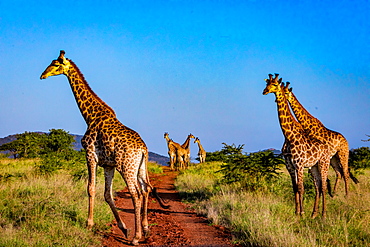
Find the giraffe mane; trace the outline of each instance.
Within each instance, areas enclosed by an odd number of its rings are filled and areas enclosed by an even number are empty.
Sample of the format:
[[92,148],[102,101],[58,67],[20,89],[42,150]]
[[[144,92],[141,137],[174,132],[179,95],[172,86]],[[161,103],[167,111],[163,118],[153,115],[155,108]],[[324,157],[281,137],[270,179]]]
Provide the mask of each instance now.
[[79,75],[81,77],[85,84],[87,88],[91,93],[96,100],[103,105],[110,111],[115,115],[115,113],[113,109],[97,95],[91,88],[89,84],[86,80],[84,76],[78,67],[72,60],[67,58],[67,59],[74,68]]

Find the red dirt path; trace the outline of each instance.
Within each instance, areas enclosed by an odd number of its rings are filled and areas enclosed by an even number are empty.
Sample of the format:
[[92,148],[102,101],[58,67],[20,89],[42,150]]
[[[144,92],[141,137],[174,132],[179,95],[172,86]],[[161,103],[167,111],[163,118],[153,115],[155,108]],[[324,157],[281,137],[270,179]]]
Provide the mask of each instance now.
[[[170,171],[168,167],[164,167],[164,174],[151,174],[150,177],[152,185],[157,188],[158,193],[171,207],[168,209],[162,209],[157,201],[153,197],[149,201],[148,219],[151,233],[149,238],[145,240],[144,237],[140,242],[140,246],[221,246],[232,246],[231,241],[232,236],[228,230],[223,227],[209,225],[207,219],[198,215],[181,202],[178,192],[175,191],[174,182],[178,173]],[[121,209],[119,212],[127,227],[131,229],[131,233],[130,240],[133,236],[134,230],[134,219],[132,202],[129,194],[126,189],[118,193],[115,199],[116,207]],[[131,246],[129,242],[123,235],[117,226],[115,220],[111,225],[112,227],[111,232],[103,235],[102,245],[112,247]]]

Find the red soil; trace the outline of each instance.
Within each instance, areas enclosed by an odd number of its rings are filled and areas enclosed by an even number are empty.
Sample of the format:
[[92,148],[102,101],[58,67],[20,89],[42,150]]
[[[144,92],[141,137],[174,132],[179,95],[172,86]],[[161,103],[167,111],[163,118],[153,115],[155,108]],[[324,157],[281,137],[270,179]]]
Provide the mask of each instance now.
[[[157,188],[158,194],[170,205],[169,209],[162,209],[157,201],[153,197],[149,201],[148,219],[151,233],[148,239],[141,239],[140,246],[177,246],[181,245],[194,246],[232,246],[231,241],[232,236],[228,230],[220,226],[210,226],[207,219],[198,215],[181,202],[179,195],[174,186],[174,181],[178,172],[169,171],[168,167],[164,167],[164,174],[151,174],[150,177],[152,185]],[[118,193],[115,199],[116,207],[121,209],[119,212],[127,227],[131,229],[131,238],[133,237],[134,227],[134,218],[132,202],[129,194],[126,189]],[[115,220],[111,225],[112,227],[111,232],[104,235],[102,242],[103,246],[115,247],[122,246],[130,246],[130,242],[125,238],[117,226]]]

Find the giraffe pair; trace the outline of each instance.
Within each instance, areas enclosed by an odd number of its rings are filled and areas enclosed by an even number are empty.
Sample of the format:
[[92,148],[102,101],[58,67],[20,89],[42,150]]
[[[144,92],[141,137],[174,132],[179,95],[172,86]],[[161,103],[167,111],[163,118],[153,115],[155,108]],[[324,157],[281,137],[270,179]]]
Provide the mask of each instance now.
[[[345,138],[339,133],[328,129],[317,119],[312,116],[308,112],[299,102],[289,87],[289,82],[285,87],[277,73],[274,78],[270,73],[269,79],[266,79],[267,85],[262,94],[274,93],[276,98],[279,121],[285,140],[282,151],[285,159],[287,169],[291,177],[295,199],[296,214],[302,215],[304,213],[303,206],[303,196],[304,192],[303,181],[303,172],[304,168],[310,168],[310,172],[314,179],[315,189],[316,193],[314,207],[312,214],[312,218],[317,217],[320,197],[322,197],[322,216],[325,217],[326,211],[326,203],[325,198],[327,186],[327,175],[330,163],[333,167],[337,176],[334,191],[336,190],[339,181],[343,176],[345,185],[345,192],[348,193],[348,181],[350,176],[356,184],[358,181],[350,174],[348,166],[348,144]],[[289,104],[292,109],[297,120],[290,111]]]
[[87,226],[92,229],[93,223],[93,211],[95,194],[96,174],[97,166],[104,167],[105,185],[104,197],[111,209],[119,227],[127,239],[129,235],[129,230],[121,219],[115,206],[112,193],[112,183],[115,170],[118,171],[125,181],[132,199],[134,207],[135,221],[135,234],[132,240],[132,245],[138,245],[142,235],[142,229],[146,237],[149,233],[149,229],[147,216],[148,198],[150,191],[154,194],[162,207],[168,208],[158,196],[155,189],[150,183],[148,175],[147,165],[148,159],[148,149],[138,133],[122,124],[116,117],[115,112],[102,100],[94,93],[78,68],[72,61],[64,57],[65,51],[60,51],[59,57],[50,64],[41,75],[40,79],[45,79],[48,77],[63,74],[67,76],[76,101],[82,115],[88,127],[86,132],[82,140],[82,144],[86,152],[87,164],[89,177],[87,189],[89,200]]
[[169,135],[166,131],[164,134],[164,138],[166,139],[168,148],[168,152],[170,159],[170,169],[173,170],[184,169],[189,166],[190,160],[190,140],[196,138],[191,134],[188,135],[186,140],[185,141],[182,145],[173,141],[173,140],[169,138]]

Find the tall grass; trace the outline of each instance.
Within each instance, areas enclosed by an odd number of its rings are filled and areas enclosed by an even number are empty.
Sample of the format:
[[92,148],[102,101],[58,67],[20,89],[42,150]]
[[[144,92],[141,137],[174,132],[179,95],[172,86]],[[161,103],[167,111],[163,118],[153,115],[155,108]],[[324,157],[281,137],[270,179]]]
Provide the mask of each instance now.
[[[52,174],[44,175],[39,171],[41,161],[36,159],[21,160],[1,159],[0,164],[0,246],[50,246],[54,245],[69,246],[101,246],[102,232],[108,230],[108,223],[113,220],[113,216],[103,197],[104,183],[102,168],[98,168],[97,191],[95,203],[94,218],[95,225],[92,232],[86,229],[87,210],[88,204],[86,189],[87,181],[85,175],[80,176],[83,169],[87,170],[85,165],[79,166],[74,169],[62,169]],[[123,179],[116,172],[113,190],[122,190],[125,186]],[[151,171],[161,172],[159,167],[155,165],[150,165]]]
[[209,175],[209,166],[214,172],[220,168],[221,163],[214,162],[212,163],[195,165],[180,175],[175,183],[179,190],[198,212],[207,216],[213,224],[222,225],[230,228],[234,236],[234,242],[249,246],[367,246],[370,241],[370,231],[368,223],[370,219],[370,185],[369,181],[370,171],[366,171],[364,175],[358,177],[361,183],[357,185],[351,184],[348,198],[344,197],[343,184],[334,198],[327,197],[327,216],[325,220],[320,217],[311,220],[310,215],[313,205],[313,197],[308,194],[305,200],[306,215],[301,218],[294,215],[294,204],[290,178],[285,172],[280,179],[269,186],[270,190],[250,192],[237,184],[227,185],[222,184],[220,178],[223,174]]

